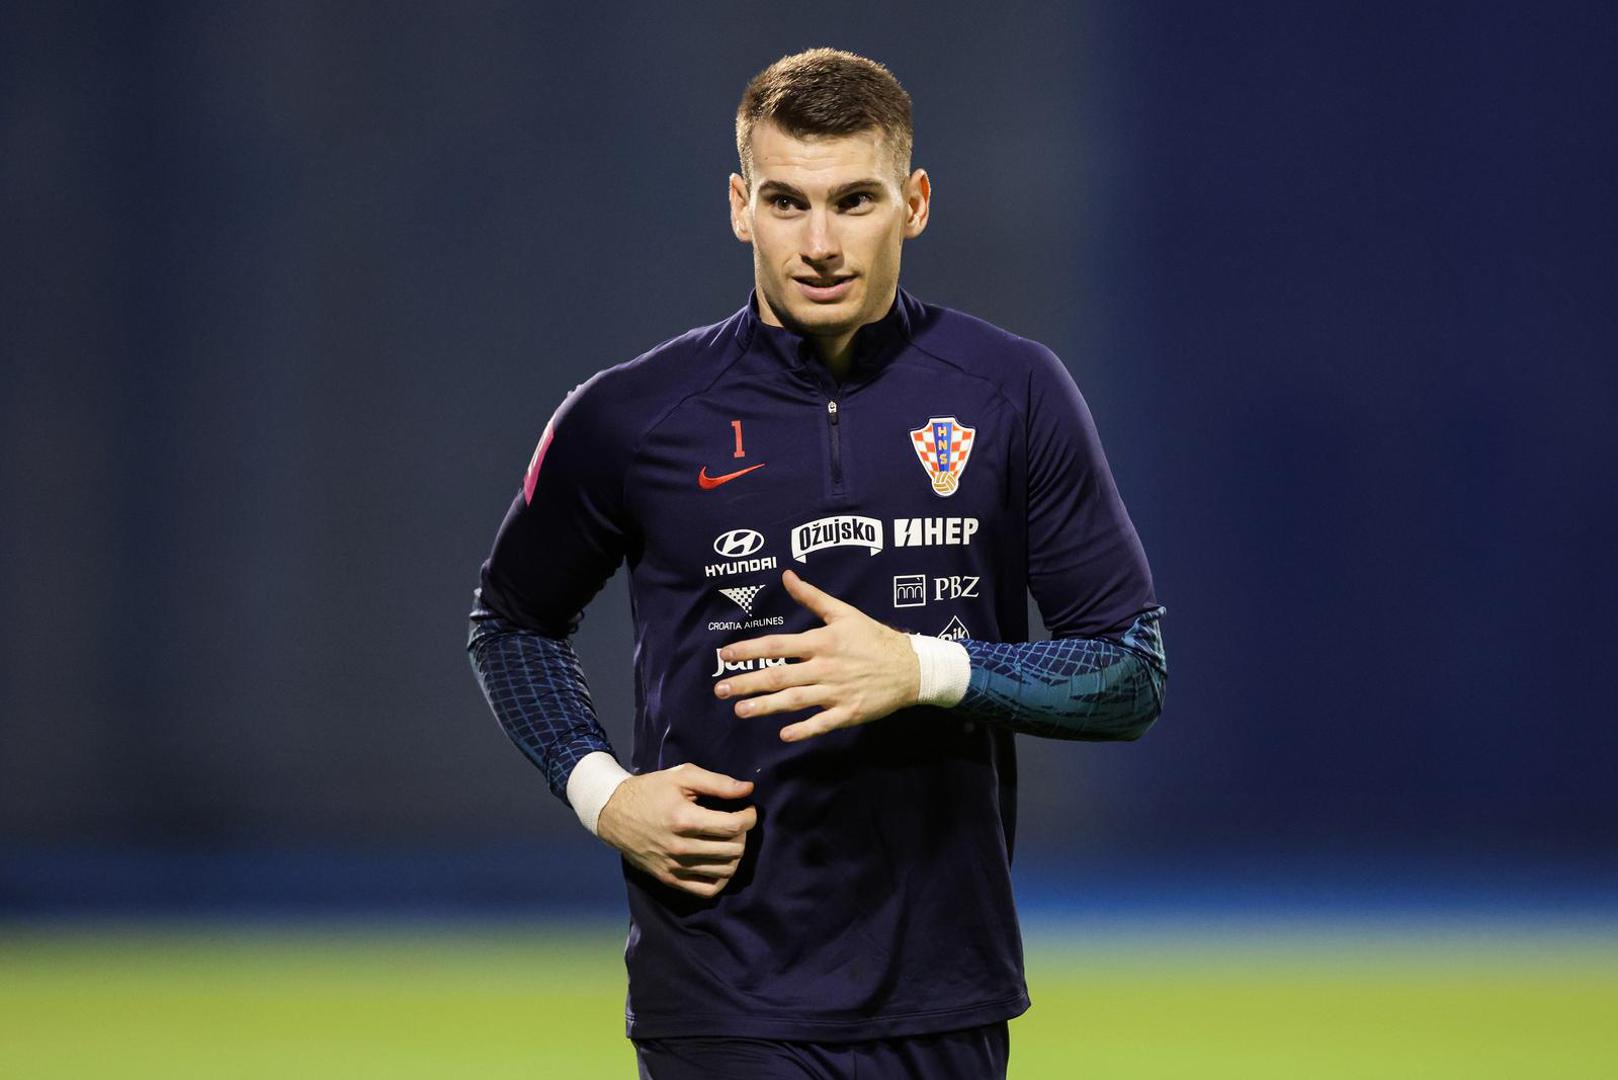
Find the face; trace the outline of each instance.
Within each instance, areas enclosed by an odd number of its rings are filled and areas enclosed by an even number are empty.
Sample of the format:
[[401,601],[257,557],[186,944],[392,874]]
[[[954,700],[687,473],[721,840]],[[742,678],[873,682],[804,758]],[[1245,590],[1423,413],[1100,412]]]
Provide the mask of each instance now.
[[919,168],[901,183],[878,129],[841,136],[794,137],[771,123],[759,123],[752,132],[753,183],[750,191],[736,173],[730,177],[731,221],[736,237],[751,244],[762,319],[819,338],[847,341],[860,326],[883,317],[893,300],[898,281],[902,241],[920,235],[928,219],[930,182]]

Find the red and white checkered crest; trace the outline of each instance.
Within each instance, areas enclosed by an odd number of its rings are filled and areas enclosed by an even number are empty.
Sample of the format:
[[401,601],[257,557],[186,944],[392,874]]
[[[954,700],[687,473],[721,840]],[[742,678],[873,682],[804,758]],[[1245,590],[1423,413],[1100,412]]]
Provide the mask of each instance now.
[[962,424],[954,417],[931,417],[924,426],[909,432],[913,446],[929,478],[935,494],[946,497],[955,493],[971,454],[976,429]]

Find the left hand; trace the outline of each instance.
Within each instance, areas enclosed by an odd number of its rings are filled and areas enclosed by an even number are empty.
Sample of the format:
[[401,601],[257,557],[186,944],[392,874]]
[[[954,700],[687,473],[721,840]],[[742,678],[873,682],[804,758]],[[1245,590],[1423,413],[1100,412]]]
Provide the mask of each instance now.
[[801,662],[781,664],[723,678],[714,688],[718,698],[736,698],[735,715],[745,718],[820,706],[822,711],[780,729],[780,739],[790,742],[875,720],[917,702],[920,678],[917,657],[905,635],[867,616],[858,609],[805,582],[791,569],[784,571],[782,581],[791,596],[819,617],[826,625],[803,633],[768,635],[728,645],[719,652],[724,660],[732,662],[765,658],[799,658]]

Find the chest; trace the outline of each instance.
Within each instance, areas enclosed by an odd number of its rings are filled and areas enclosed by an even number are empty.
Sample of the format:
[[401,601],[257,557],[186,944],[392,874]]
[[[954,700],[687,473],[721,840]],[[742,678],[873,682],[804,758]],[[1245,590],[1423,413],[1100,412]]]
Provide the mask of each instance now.
[[634,504],[641,521],[647,570],[671,584],[777,580],[784,569],[866,591],[897,577],[936,572],[980,573],[994,547],[1021,539],[1007,534],[1008,523],[1019,521],[1022,449],[1020,420],[1003,398],[985,393],[982,381],[895,372],[867,385],[815,394],[771,383],[730,387],[686,400],[649,433],[636,454]]

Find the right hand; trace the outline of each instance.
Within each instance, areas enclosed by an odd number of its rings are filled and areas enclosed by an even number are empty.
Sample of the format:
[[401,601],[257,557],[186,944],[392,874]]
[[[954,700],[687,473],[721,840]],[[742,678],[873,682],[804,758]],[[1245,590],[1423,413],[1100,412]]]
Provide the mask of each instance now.
[[745,834],[757,824],[757,811],[752,805],[735,812],[720,812],[697,805],[696,798],[704,795],[727,799],[741,798],[753,791],[753,784],[685,763],[672,768],[633,776],[621,783],[604,805],[597,820],[597,835],[622,853],[630,863],[668,886],[708,899],[718,894],[732,877],[745,850]]

